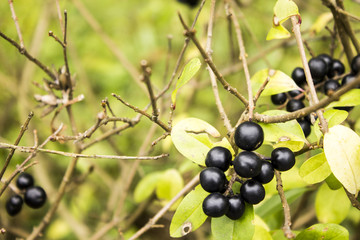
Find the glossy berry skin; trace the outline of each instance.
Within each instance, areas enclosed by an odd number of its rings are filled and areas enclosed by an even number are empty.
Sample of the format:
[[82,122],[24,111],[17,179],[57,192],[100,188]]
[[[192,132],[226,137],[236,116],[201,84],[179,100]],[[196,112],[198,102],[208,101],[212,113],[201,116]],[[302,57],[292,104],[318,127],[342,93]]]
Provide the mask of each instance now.
[[326,72],[327,74],[330,70],[332,65],[332,61],[333,61],[331,57],[332,56],[327,55],[329,54],[324,53],[317,56],[317,58],[319,58],[323,60],[324,60],[324,61],[326,64]]
[[17,195],[14,195],[10,197],[6,203],[6,209],[7,213],[11,216],[14,216],[20,212],[22,208],[23,202],[23,200],[21,196]]
[[315,84],[321,82],[324,78],[327,73],[327,65],[325,61],[323,59],[319,58],[311,58],[308,64],[310,69],[311,75],[313,79]]
[[287,98],[287,97],[286,93],[277,93],[279,94],[272,95],[271,98],[272,103],[276,105],[281,105],[286,102]]
[[271,162],[274,168],[280,171],[286,171],[292,168],[295,164],[295,156],[293,152],[288,148],[284,147],[280,147],[275,149],[274,149],[271,154]]
[[360,54],[359,54],[353,58],[351,62],[351,68],[352,72],[356,75],[360,70]]
[[[352,74],[347,74],[349,75],[344,76],[343,80],[342,78],[341,86],[343,86],[350,83],[351,82],[355,80],[356,76]],[[358,88],[360,87],[360,86],[355,86]]]
[[262,184],[257,181],[250,179],[243,183],[240,189],[240,192],[241,196],[247,203],[252,204],[257,204],[261,202],[265,197],[265,190]]
[[216,192],[217,193],[212,193],[205,198],[202,205],[203,210],[206,215],[210,217],[220,217],[224,215],[228,212],[229,206],[229,202],[227,198],[221,194]]
[[34,185],[34,180],[31,174],[24,172],[20,174],[17,179],[16,184],[17,187],[22,190],[26,189]]
[[263,184],[269,183],[273,178],[274,176],[274,169],[271,163],[267,161],[262,161],[260,173],[256,176],[253,179]]
[[227,213],[226,214],[227,217],[233,220],[237,220],[238,219],[244,214],[245,208],[245,201],[238,195],[236,195],[228,198],[229,204],[229,208]]
[[306,77],[304,71],[304,69],[299,67],[296,67],[293,71],[291,75],[291,77],[295,82],[298,86],[301,86],[306,83]]
[[305,137],[308,137],[310,135],[311,131],[311,124],[309,120],[305,118],[300,118],[302,119],[297,119],[297,121],[301,127]]
[[219,146],[215,146],[217,147],[212,148],[207,154],[205,161],[206,166],[209,167],[216,167],[220,169],[225,172],[226,171],[227,171],[230,165],[230,163],[232,159],[232,155],[230,151],[226,148]]
[[190,6],[191,7],[195,7],[199,2],[199,0],[177,0],[178,2],[186,4]]
[[38,186],[34,186],[27,189],[26,190],[24,196],[24,200],[27,205],[32,208],[36,209],[41,207],[45,204],[47,197],[46,193],[43,188],[42,188]]
[[304,103],[300,100],[296,99],[292,99],[289,101],[288,102],[286,106],[286,110],[289,112],[293,112],[301,109],[305,107]]
[[[299,90],[292,90],[288,92],[291,97],[294,98],[303,93]],[[300,100],[304,100],[305,99],[305,95],[302,95],[302,97],[298,99]]]
[[200,183],[204,190],[211,193],[216,192],[223,192],[226,190],[227,180],[225,175],[223,171],[222,172],[219,168],[213,167],[208,167],[210,168],[205,168],[200,174]]
[[239,148],[243,150],[252,151],[258,148],[262,145],[264,138],[264,134],[263,130],[260,125],[254,122],[249,121],[245,121],[238,126],[235,131],[234,139],[236,144]]
[[335,77],[336,76],[342,75],[345,71],[345,67],[344,65],[340,60],[334,59],[332,62],[332,64],[330,70],[328,72],[328,77],[331,78]]
[[253,152],[247,151],[243,151],[236,156],[233,162],[235,172],[241,177],[245,178],[249,178],[257,176],[260,172],[261,170],[262,160]]
[[326,95],[330,95],[336,91],[340,86],[340,83],[339,85],[338,81],[331,79],[330,79],[326,81],[324,85],[324,92]]

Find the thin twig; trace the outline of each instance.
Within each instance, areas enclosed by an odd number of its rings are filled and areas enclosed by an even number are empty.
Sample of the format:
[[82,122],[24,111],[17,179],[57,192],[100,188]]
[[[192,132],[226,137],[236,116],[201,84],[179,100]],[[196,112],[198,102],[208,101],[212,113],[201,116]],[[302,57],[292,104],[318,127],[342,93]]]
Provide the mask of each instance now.
[[13,0],[8,0],[8,1],[12,15],[12,17],[14,21],[17,32],[19,38],[20,44],[21,49],[25,49],[24,43],[22,35],[18,21],[18,18],[17,18],[13,4]]
[[[25,122],[21,127],[20,133],[18,135],[16,140],[15,141],[14,145],[18,145],[23,135],[27,129],[30,122],[30,121],[34,115],[34,113],[32,112],[30,112]],[[2,178],[12,158],[15,151],[15,149],[12,149],[8,155],[6,159],[3,167],[0,173],[0,182]]]
[[284,234],[286,238],[291,239],[295,238],[295,236],[293,232],[291,230],[291,221],[290,208],[288,204],[287,200],[285,196],[282,183],[281,174],[279,171],[275,170],[276,182],[277,182],[276,187],[277,190],[279,194],[282,204],[284,212],[284,224],[283,228]]
[[356,209],[360,210],[360,203],[354,195],[349,192],[348,192],[346,188],[344,188],[345,191],[353,207],[358,208]]
[[142,60],[140,64],[141,64],[141,66],[143,73],[141,77],[141,81],[144,82],[147,88],[153,111],[152,114],[153,119],[156,121],[159,115],[159,111],[157,106],[156,99],[154,94],[153,89],[150,78],[151,74],[151,69],[148,65],[147,61],[146,60]]
[[59,1],[60,0],[56,0],[56,4],[57,12],[59,20],[60,27],[62,31],[63,37],[65,34],[65,29],[63,24],[63,20],[60,6]]

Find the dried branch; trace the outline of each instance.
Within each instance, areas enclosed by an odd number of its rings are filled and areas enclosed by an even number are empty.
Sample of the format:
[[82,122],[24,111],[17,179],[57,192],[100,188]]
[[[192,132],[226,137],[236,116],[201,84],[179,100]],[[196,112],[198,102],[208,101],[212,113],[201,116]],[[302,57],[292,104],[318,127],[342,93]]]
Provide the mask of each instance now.
[[159,111],[157,107],[156,99],[154,94],[150,78],[151,74],[151,69],[148,65],[147,61],[146,60],[142,60],[140,64],[141,64],[141,66],[143,73],[141,76],[141,81],[145,83],[147,88],[153,111],[152,116],[153,119],[156,121],[159,115]]

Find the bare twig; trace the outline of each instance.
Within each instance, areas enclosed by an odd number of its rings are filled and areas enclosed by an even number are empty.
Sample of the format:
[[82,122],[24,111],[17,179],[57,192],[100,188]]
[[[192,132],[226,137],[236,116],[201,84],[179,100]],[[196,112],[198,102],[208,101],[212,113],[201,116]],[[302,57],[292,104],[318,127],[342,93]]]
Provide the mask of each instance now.
[[25,48],[23,39],[17,17],[15,11],[13,4],[13,0],[8,0],[8,1],[12,15],[12,17],[14,21],[17,32],[19,38],[20,44],[21,49],[24,49]]
[[356,209],[360,210],[360,203],[354,195],[349,192],[348,192],[346,188],[344,188],[345,191],[353,207],[358,208]]
[[148,92],[152,107],[153,110],[152,117],[156,121],[159,115],[159,111],[157,106],[156,99],[154,94],[153,89],[150,78],[151,74],[151,69],[148,65],[147,61],[146,60],[142,60],[140,64],[141,64],[142,69],[143,73],[141,77],[141,81],[145,83]]

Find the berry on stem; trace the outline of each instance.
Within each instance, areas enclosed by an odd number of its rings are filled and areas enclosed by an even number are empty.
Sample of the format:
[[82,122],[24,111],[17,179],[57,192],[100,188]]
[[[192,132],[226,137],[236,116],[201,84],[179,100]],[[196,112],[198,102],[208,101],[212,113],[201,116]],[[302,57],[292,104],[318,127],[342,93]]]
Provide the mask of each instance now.
[[240,192],[243,199],[250,204],[257,204],[261,202],[265,197],[265,190],[262,184],[257,181],[250,179],[243,183],[240,189]]
[[226,214],[227,217],[233,220],[237,220],[238,219],[244,214],[245,210],[245,203],[243,199],[238,195],[236,195],[228,198],[229,204],[229,208],[227,213]]
[[233,163],[235,172],[241,177],[248,178],[254,177],[258,175],[259,174],[261,170],[262,160],[253,152],[247,151],[243,151],[236,156]]
[[230,165],[230,163],[232,159],[232,155],[230,151],[226,148],[219,146],[212,148],[207,154],[205,161],[206,166],[209,167],[216,167],[220,169],[225,172],[226,171],[227,171]]
[[306,78],[305,73],[303,68],[297,67],[293,70],[293,71],[291,75],[291,77],[295,82],[298,86],[301,86],[306,83]]
[[38,186],[33,186],[25,190],[24,199],[25,203],[30,207],[35,209],[38,208],[42,207],[45,204],[47,197],[46,193],[43,188],[42,188]]
[[253,177],[253,179],[263,184],[269,183],[272,180],[274,176],[274,169],[271,163],[267,161],[262,161],[261,167],[261,171],[260,172],[257,176]]
[[210,168],[205,168],[200,174],[200,183],[204,190],[211,193],[214,192],[223,192],[226,190],[227,180],[225,175],[223,171],[222,172],[219,168],[213,167],[208,167]]
[[327,73],[327,65],[325,61],[323,59],[319,58],[314,58],[310,59],[308,64],[310,69],[311,75],[314,81],[314,84],[316,84],[322,81]]
[[234,139],[236,144],[239,148],[243,150],[252,151],[258,148],[262,145],[264,138],[264,134],[263,130],[260,125],[254,122],[248,121],[246,121],[242,123],[236,128],[235,133]]
[[331,69],[332,65],[332,61],[333,61],[331,57],[332,56],[327,55],[329,54],[324,53],[317,56],[317,57],[323,60],[324,60],[324,61],[326,64],[326,73],[328,73]]
[[6,209],[7,213],[11,216],[14,216],[20,212],[22,208],[23,202],[23,200],[21,196],[17,195],[14,195],[10,197],[6,203]]
[[302,119],[297,119],[297,121],[301,127],[305,137],[308,137],[310,135],[311,131],[311,124],[309,120],[305,118],[300,118]]
[[26,189],[34,185],[34,180],[31,174],[24,172],[20,174],[17,179],[16,184],[17,187],[22,190]]
[[292,168],[295,164],[295,156],[293,152],[288,148],[284,147],[280,147],[275,149],[274,149],[271,154],[271,162],[274,168],[280,171],[286,171]]
[[340,86],[340,83],[339,85],[338,81],[331,79],[330,79],[326,81],[324,85],[324,92],[326,95],[330,95],[337,90]]
[[341,75],[345,72],[345,68],[344,64],[340,61],[336,59],[335,58],[332,62],[332,64],[330,70],[328,72],[328,76],[329,78],[333,78],[333,77]]
[[351,69],[354,74],[357,74],[360,70],[360,54],[359,54],[353,58],[351,62]]
[[[303,93],[299,90],[292,90],[288,92],[291,97],[294,98]],[[300,98],[298,99],[300,100],[304,100],[305,99],[305,95],[304,95]]]
[[224,215],[228,212],[229,206],[229,202],[227,198],[221,194],[216,192],[217,193],[212,193],[205,198],[202,205],[203,210],[206,215],[210,217],[220,217]]
[[301,109],[305,107],[304,103],[301,100],[297,99],[292,99],[289,101],[288,102],[286,106],[286,110],[289,112],[293,112]]
[[286,102],[287,98],[287,97],[286,93],[277,93],[279,94],[272,95],[271,98],[272,103],[276,105],[281,105]]

